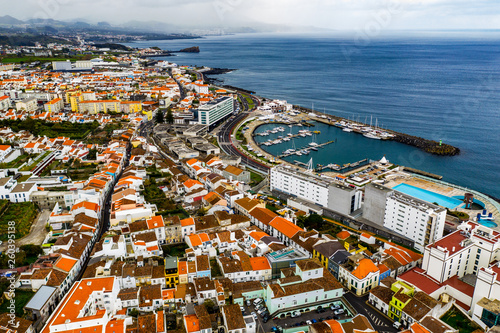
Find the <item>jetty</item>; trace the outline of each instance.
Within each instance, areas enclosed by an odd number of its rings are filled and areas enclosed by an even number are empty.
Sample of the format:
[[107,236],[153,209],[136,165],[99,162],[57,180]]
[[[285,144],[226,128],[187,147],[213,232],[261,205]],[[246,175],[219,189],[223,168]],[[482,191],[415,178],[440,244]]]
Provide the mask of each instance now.
[[366,158],[359,161],[351,163],[348,163],[341,166],[337,164],[333,164],[323,165],[318,164],[314,171],[318,171],[317,172],[323,171],[328,169],[343,173],[347,172],[359,167],[367,165],[371,162]]
[[300,156],[303,155],[307,155],[310,151],[311,150],[318,150],[316,149],[322,148],[330,144],[335,143],[335,139],[330,141],[326,142],[312,146],[310,145],[294,150],[290,150],[286,151],[282,154],[278,155],[278,158],[288,157],[294,155]]

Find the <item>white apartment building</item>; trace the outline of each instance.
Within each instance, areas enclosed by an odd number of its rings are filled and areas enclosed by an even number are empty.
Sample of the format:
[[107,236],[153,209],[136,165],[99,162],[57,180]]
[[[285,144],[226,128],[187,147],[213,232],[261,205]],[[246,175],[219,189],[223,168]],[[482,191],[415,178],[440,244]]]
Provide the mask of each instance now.
[[446,213],[446,209],[395,191],[387,197],[384,220],[384,226],[414,241],[416,250],[423,251],[425,246],[442,237],[445,223]]
[[16,103],[16,110],[19,111],[23,110],[28,112],[32,112],[36,110],[38,106],[37,99],[35,98],[29,98],[25,99]]
[[0,96],[0,110],[7,110],[11,105],[11,101],[9,96]]
[[458,230],[442,238],[430,245],[426,246],[422,263],[422,267],[428,275],[442,283],[451,277],[455,275],[462,277],[467,274],[478,274],[480,267],[488,267],[493,261],[500,261],[500,234],[491,229],[473,222],[466,222],[458,227]]
[[299,171],[298,169],[287,166],[276,166],[270,170],[270,185],[271,191],[275,190],[287,194],[294,196],[312,203],[319,205],[346,215],[350,214],[361,207],[362,196],[361,192],[353,188],[342,185],[336,182],[331,178],[321,177],[308,173]]
[[210,126],[216,123],[222,119],[233,113],[234,108],[233,103],[233,98],[229,96],[219,98],[204,105],[200,106],[198,110],[199,114],[199,124],[203,125]]

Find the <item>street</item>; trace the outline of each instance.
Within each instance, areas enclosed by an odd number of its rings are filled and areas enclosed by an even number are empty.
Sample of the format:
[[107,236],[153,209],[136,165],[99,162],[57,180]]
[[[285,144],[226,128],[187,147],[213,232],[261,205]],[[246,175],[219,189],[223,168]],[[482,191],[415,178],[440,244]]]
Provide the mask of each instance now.
[[376,330],[380,333],[394,333],[399,331],[393,327],[393,322],[365,303],[368,301],[368,295],[360,297],[355,296],[352,292],[348,292],[344,294],[344,297],[358,313],[363,315],[368,318],[368,319],[374,328]]

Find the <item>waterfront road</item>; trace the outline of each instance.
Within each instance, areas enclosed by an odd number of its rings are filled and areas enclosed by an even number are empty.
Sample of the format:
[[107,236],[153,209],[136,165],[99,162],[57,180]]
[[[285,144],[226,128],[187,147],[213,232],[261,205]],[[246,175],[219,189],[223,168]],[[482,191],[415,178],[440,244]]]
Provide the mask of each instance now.
[[344,297],[352,306],[358,313],[363,315],[368,318],[374,329],[380,333],[394,333],[399,331],[393,327],[393,322],[365,303],[368,301],[368,295],[360,297],[356,296],[351,292],[344,293]]
[[242,163],[250,167],[258,170],[266,174],[268,173],[269,167],[250,158],[246,155],[237,149],[233,143],[232,133],[236,125],[238,125],[242,120],[248,116],[249,112],[242,112],[237,115],[232,119],[223,124],[219,131],[218,136],[218,141],[219,145],[224,152],[229,155],[241,157]]

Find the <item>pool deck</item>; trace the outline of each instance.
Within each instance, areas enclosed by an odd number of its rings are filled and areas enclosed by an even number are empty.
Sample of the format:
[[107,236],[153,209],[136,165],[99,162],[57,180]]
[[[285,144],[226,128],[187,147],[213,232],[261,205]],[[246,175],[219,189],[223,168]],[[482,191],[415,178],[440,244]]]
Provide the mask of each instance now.
[[[393,188],[398,185],[404,183],[450,197],[457,196],[463,196],[466,191],[458,188],[446,185],[403,172],[396,172],[387,176],[385,180],[388,180],[385,185],[390,188]],[[500,218],[500,211],[490,202],[474,195],[474,198],[479,200],[484,203],[488,212],[492,212],[496,223],[499,224]],[[471,218],[482,212],[482,210],[468,210],[461,208],[456,208],[455,210],[467,213]],[[492,229],[500,231],[500,226]]]

